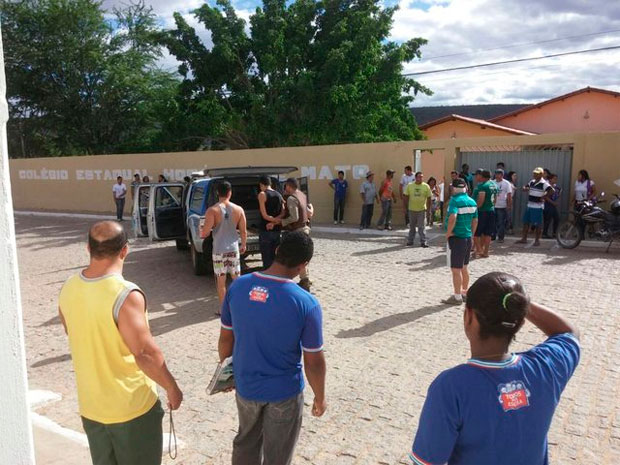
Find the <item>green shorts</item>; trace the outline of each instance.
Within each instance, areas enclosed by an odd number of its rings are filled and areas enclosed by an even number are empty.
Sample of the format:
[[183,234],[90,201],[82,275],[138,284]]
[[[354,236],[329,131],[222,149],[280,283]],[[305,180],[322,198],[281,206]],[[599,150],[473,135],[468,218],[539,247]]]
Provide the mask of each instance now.
[[160,465],[162,460],[163,433],[162,428],[162,421],[164,414],[159,399],[147,413],[125,423],[104,424],[82,417],[82,423],[88,439],[93,465]]

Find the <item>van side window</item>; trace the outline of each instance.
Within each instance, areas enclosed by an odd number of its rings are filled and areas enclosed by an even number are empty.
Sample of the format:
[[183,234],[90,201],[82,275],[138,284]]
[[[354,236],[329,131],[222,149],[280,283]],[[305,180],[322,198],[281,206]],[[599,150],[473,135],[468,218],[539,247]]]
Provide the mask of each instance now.
[[155,206],[156,208],[175,207],[179,207],[182,203],[183,187],[179,186],[167,186],[163,187],[156,187]]
[[190,208],[191,210],[200,212],[203,203],[204,197],[204,187],[200,186],[194,189],[192,194],[192,198],[190,204]]

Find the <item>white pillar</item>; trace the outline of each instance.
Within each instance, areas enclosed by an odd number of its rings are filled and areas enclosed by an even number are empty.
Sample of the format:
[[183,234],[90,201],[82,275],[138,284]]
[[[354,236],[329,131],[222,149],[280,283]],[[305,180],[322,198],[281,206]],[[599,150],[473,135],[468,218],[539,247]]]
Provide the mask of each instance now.
[[413,168],[414,173],[419,172],[417,171],[422,171],[422,151],[420,150],[415,150],[414,153],[414,170]]
[[30,465],[35,464],[32,434],[27,399],[27,379],[20,293],[10,181],[6,131],[6,123],[8,119],[8,109],[6,99],[6,84],[2,43],[0,37],[0,446],[0,464]]

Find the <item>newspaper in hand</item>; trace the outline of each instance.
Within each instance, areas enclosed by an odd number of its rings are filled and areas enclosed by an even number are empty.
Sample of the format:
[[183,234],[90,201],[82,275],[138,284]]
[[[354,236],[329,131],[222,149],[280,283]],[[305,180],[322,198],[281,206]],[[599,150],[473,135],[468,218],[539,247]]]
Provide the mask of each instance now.
[[234,387],[235,385],[233,371],[233,358],[230,356],[218,364],[213,376],[207,388],[207,394],[212,395],[220,392],[224,392]]

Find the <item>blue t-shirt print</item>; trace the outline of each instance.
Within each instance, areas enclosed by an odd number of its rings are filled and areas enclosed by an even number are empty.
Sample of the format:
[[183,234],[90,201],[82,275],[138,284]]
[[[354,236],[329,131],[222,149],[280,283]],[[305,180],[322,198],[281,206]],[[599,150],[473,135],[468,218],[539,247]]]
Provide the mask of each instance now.
[[497,363],[473,359],[464,364],[445,371],[436,378],[429,388],[410,456],[414,465],[437,465],[441,464],[458,465],[548,465],[547,434],[561,394],[577,366],[580,356],[579,343],[571,333],[550,336],[546,341],[526,352],[514,354],[508,360]]
[[347,180],[341,180],[337,178],[336,178],[331,181],[331,184],[334,188],[334,194],[335,198],[340,199],[344,199],[346,196],[346,192],[348,187],[348,183]]
[[322,328],[322,312],[319,302],[315,297],[298,286],[294,281],[261,273],[253,273],[239,278],[231,284],[222,306],[221,324],[224,329],[232,330],[234,334],[233,367],[237,392],[243,398],[259,402],[277,402],[295,396],[304,389],[304,383],[301,361],[302,350],[309,352],[317,352],[322,350],[323,343]]

